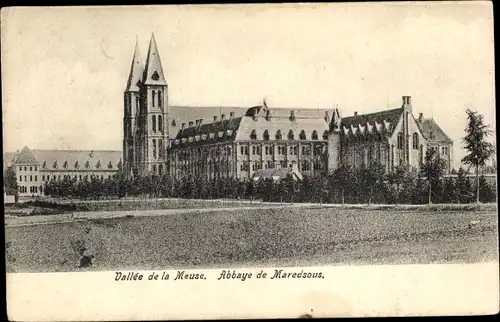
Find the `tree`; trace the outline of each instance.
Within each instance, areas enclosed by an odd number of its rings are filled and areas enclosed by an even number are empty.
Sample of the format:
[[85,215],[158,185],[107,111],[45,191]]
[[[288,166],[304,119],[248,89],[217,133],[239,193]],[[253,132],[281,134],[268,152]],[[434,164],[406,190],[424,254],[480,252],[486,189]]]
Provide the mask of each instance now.
[[431,147],[427,149],[424,162],[421,169],[422,175],[427,179],[428,185],[428,203],[431,204],[432,202],[432,187],[438,185],[440,179],[444,173],[444,170],[446,165],[445,161],[438,155],[437,150]]
[[388,179],[389,183],[396,185],[396,204],[399,204],[400,200],[399,201],[400,195],[400,188],[408,174],[408,170],[407,166],[403,164],[400,164],[396,166],[392,172],[388,174]]
[[380,163],[373,162],[367,167],[362,167],[359,171],[359,181],[361,184],[360,189],[367,190],[368,194],[368,205],[372,204],[371,203],[374,188],[383,181],[385,173],[384,167]]
[[467,175],[466,169],[465,171],[461,166],[457,172],[456,185],[459,203],[470,203],[472,198],[473,198],[473,194],[471,184],[469,178],[465,175]]
[[17,197],[18,193],[18,187],[16,174],[14,169],[11,165],[11,167],[8,167],[4,173],[4,181],[5,193],[8,195],[13,195]]
[[345,198],[345,191],[348,186],[352,184],[354,180],[354,176],[352,170],[349,166],[343,164],[335,170],[332,175],[331,180],[331,188],[336,188],[340,189],[341,193],[341,202],[344,206]]
[[479,179],[479,167],[483,167],[488,159],[493,155],[494,151],[493,145],[485,140],[486,138],[493,133],[489,125],[484,124],[483,115],[479,114],[478,112],[467,109],[466,111],[468,122],[467,128],[465,129],[466,135],[462,140],[464,147],[468,152],[466,156],[462,158],[462,162],[470,166],[474,166],[476,171],[476,202],[479,203],[480,188]]

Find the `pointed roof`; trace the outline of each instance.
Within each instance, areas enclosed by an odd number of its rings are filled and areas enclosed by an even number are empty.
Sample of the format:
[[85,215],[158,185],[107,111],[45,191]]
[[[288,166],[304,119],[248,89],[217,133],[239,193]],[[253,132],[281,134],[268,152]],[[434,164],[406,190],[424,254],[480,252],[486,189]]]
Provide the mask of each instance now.
[[25,146],[19,154],[13,163],[16,164],[38,164],[38,162],[35,156],[31,150],[26,146]]
[[167,85],[166,80],[164,75],[158,50],[154,34],[152,34],[147,56],[146,63],[143,75],[143,80],[142,80],[145,85]]
[[452,140],[450,139],[433,119],[425,119],[416,122],[422,134],[429,144],[436,144],[440,143],[445,144],[451,144]]
[[388,110],[367,114],[345,117],[341,119],[341,127],[345,127],[349,128],[353,127],[358,129],[360,125],[363,127],[367,124],[373,125],[380,124],[386,124],[391,127],[388,132],[389,136],[392,133],[403,111],[403,108],[395,108],[397,109]]
[[139,49],[138,43],[136,40],[136,44],[132,61],[131,66],[129,77],[127,82],[127,86],[125,91],[139,91],[138,83],[142,80],[141,79],[143,73],[144,67],[142,61],[142,60]]

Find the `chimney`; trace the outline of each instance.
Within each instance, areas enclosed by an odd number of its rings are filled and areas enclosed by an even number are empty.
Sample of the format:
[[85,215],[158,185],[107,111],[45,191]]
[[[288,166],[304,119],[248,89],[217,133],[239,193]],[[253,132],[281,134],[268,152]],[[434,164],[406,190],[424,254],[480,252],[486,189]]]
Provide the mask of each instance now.
[[199,119],[199,123],[198,123],[201,127],[203,120],[204,119]]
[[402,96],[403,104],[404,105],[411,105],[411,96]]
[[192,122],[194,121],[189,121],[189,127],[192,127],[194,123]]
[[215,123],[218,119],[218,118],[215,114],[215,116],[213,116],[213,120]]
[[235,114],[234,112],[230,112],[230,118],[233,118]]
[[186,124],[184,121],[181,125],[181,129],[184,129],[186,125]]
[[358,112],[356,110],[354,113],[354,116],[357,116],[358,114]]
[[418,121],[421,123],[423,119],[423,113],[419,113]]
[[225,114],[221,114],[221,120],[224,120],[225,118]]

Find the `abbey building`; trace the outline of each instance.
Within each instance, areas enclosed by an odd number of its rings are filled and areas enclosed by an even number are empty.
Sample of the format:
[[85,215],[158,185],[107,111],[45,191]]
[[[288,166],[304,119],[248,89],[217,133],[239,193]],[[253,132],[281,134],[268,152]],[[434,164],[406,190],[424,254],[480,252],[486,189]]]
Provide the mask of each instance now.
[[335,169],[342,163],[357,167],[376,161],[384,165],[387,171],[392,171],[396,165],[404,164],[417,168],[422,164],[426,148],[437,148],[449,171],[452,160],[452,142],[433,120],[414,116],[410,96],[403,96],[401,107],[363,115],[342,116],[338,109],[309,109],[271,108],[264,101],[261,105],[250,107],[192,107],[170,106],[168,102],[168,86],[156,42],[152,36],[144,65],[137,44],[134,52],[130,73],[124,95],[124,120],[123,151],[124,169],[130,177],[167,173],[174,177],[195,176],[202,175],[211,178],[231,177],[241,179],[251,178],[265,169],[295,168],[304,176]]
[[292,172],[298,178],[329,172],[343,164],[358,167],[375,162],[381,163],[388,173],[401,163],[417,169],[422,165],[426,149],[436,149],[440,157],[446,161],[446,172],[451,171],[453,142],[432,118],[424,118],[422,114],[415,115],[410,96],[403,96],[401,105],[390,110],[384,109],[376,113],[344,115],[336,108],[328,109],[306,108],[280,108],[268,106],[265,101],[256,106],[242,107],[213,106],[205,107],[171,106],[168,101],[168,84],[154,36],[152,36],[144,63],[136,45],[124,94],[123,151],[101,151],[33,150],[27,147],[15,153],[4,153],[4,171],[8,168],[14,169],[20,196],[30,196],[43,194],[43,186],[46,182],[61,180],[82,181],[109,179],[123,170],[128,177],[165,174],[177,178],[192,176],[205,176],[209,179],[226,178],[249,179],[263,177],[273,177]]

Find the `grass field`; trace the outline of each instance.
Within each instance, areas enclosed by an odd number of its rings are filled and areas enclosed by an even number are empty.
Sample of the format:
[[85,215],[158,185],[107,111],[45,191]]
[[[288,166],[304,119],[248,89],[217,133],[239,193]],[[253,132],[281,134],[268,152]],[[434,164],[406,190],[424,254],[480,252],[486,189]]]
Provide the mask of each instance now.
[[[270,208],[265,210],[243,209],[205,213],[188,213],[149,217],[126,217],[109,219],[85,220],[67,223],[17,227],[6,227],[6,252],[7,272],[71,271],[135,269],[200,268],[217,267],[270,266],[380,264],[441,263],[462,263],[498,261],[497,213],[492,210],[470,211],[435,211],[424,209],[388,209],[384,210],[325,208]],[[95,255],[92,265],[86,268],[79,268],[82,256]],[[480,220],[479,224],[470,229],[469,222]]]

